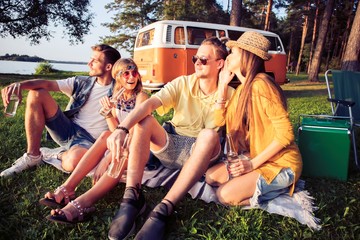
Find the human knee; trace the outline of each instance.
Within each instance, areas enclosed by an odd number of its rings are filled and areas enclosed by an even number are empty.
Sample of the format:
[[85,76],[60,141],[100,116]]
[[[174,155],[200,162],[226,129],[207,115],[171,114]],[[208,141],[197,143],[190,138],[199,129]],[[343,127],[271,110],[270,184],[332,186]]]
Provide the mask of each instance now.
[[214,173],[215,175],[215,170],[214,172],[213,168],[209,168],[211,169],[208,169],[205,175],[205,179],[206,183],[212,186],[219,186],[219,184],[217,180],[215,180]]
[[49,95],[48,91],[43,89],[36,89],[32,90],[29,90],[27,98],[27,102],[39,101],[43,99],[45,95]]
[[204,129],[202,130],[201,130],[197,138],[198,140],[206,142],[207,145],[213,147],[213,146],[218,144],[219,142],[219,136],[217,132],[212,129]]
[[223,185],[219,187],[216,192],[217,197],[220,203],[224,205],[234,205],[233,201],[231,201],[230,197],[230,193],[224,185]]
[[150,116],[147,116],[143,119],[137,124],[134,126],[141,129],[148,129],[148,127],[151,127],[154,123],[154,119],[155,121],[157,120],[153,117],[149,115]]
[[82,157],[86,153],[87,149],[79,147],[74,148],[76,149],[71,149],[66,152],[66,153],[62,155],[61,159],[62,161],[62,165],[63,169],[70,172],[74,170],[77,165]]

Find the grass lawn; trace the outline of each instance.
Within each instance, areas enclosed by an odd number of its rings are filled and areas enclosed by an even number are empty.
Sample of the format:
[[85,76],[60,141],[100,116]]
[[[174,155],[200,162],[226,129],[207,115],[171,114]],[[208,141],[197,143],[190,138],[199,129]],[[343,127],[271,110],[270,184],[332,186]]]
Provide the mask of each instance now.
[[[350,155],[349,179],[345,182],[329,179],[310,177],[302,177],[306,182],[306,188],[315,199],[315,203],[319,208],[315,213],[316,217],[321,218],[322,230],[315,232],[293,219],[265,212],[261,210],[243,210],[237,207],[228,208],[211,203],[207,204],[201,200],[193,199],[188,195],[177,207],[177,213],[172,218],[167,228],[167,239],[325,239],[360,239],[360,171],[354,168],[352,155]],[[55,224],[47,221],[45,218],[51,210],[38,204],[38,200],[49,190],[53,190],[63,182],[69,176],[48,165],[42,165],[10,178],[0,179],[0,239],[107,239],[107,234],[112,218],[117,210],[124,188],[124,184],[120,184],[103,199],[96,204],[97,211],[93,214],[89,221],[70,226]],[[290,83],[282,86],[288,99],[290,117],[295,130],[299,127],[299,114],[321,114],[330,112],[330,106],[326,100],[327,95],[325,82],[311,83],[306,82],[306,75],[297,76],[289,75]],[[5,118],[3,114],[0,115],[0,170],[7,168],[26,151],[26,140],[23,122],[25,106],[23,102],[14,118]],[[60,73],[48,76],[18,75],[0,74],[0,88],[14,81],[32,78],[44,78],[59,79],[69,76],[74,73]],[[166,189],[162,188],[152,189],[144,187],[146,200],[149,207],[148,211],[154,207],[166,193]],[[91,187],[91,180],[87,177],[77,189],[78,196]],[[63,108],[69,99],[60,94],[53,94],[55,98]],[[55,147],[54,143],[48,142],[43,138],[42,146]],[[145,216],[137,220],[140,226],[145,220]],[[4,109],[1,102],[0,108]]]

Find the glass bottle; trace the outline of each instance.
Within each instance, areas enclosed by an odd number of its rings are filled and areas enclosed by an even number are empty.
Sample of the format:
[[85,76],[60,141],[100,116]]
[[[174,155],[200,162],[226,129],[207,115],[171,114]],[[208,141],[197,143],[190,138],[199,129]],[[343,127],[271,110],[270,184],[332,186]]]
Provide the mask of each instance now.
[[128,158],[129,152],[129,148],[131,139],[131,135],[129,134],[128,133],[125,137],[124,142],[121,148],[121,152],[119,158],[112,161],[109,167],[107,172],[108,176],[112,177],[113,178],[118,178],[120,173]]
[[14,87],[11,94],[9,103],[6,107],[4,111],[5,115],[5,116],[10,117],[14,117],[16,113],[19,102],[19,97],[18,97],[20,90],[20,84],[18,83],[14,83]]
[[239,161],[238,155],[235,149],[234,143],[232,137],[230,133],[227,133],[226,136],[226,145],[227,149],[226,156],[226,162],[227,168],[229,175],[229,179],[235,177],[231,172],[230,170],[232,165],[238,163]]

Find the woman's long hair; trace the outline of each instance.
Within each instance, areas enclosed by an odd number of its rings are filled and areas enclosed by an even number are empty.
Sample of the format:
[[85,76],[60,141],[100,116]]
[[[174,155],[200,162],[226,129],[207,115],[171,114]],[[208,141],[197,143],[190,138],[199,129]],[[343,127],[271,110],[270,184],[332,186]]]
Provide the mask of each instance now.
[[[229,109],[235,109],[234,113],[229,111],[226,117],[228,126],[227,128],[229,133],[231,133],[235,142],[237,142],[238,151],[250,151],[249,141],[249,137],[250,119],[253,115],[252,108],[252,87],[255,77],[259,77],[267,83],[269,87],[278,92],[281,98],[283,105],[286,110],[287,107],[286,100],[282,90],[269,75],[265,74],[264,60],[252,53],[246,50],[240,49],[240,70],[241,74],[245,77],[245,81],[238,100],[233,98],[231,100],[229,104]],[[236,107],[230,107],[236,104]]]

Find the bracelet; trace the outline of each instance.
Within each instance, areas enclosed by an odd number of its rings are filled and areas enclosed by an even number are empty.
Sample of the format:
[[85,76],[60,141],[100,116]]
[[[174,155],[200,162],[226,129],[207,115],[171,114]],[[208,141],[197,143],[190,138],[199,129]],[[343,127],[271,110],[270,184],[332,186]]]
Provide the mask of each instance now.
[[118,129],[122,130],[127,134],[129,134],[129,130],[125,127],[119,125],[115,128]]
[[227,100],[220,100],[222,101],[215,100],[215,103],[219,104],[223,104],[222,105],[227,103]]

